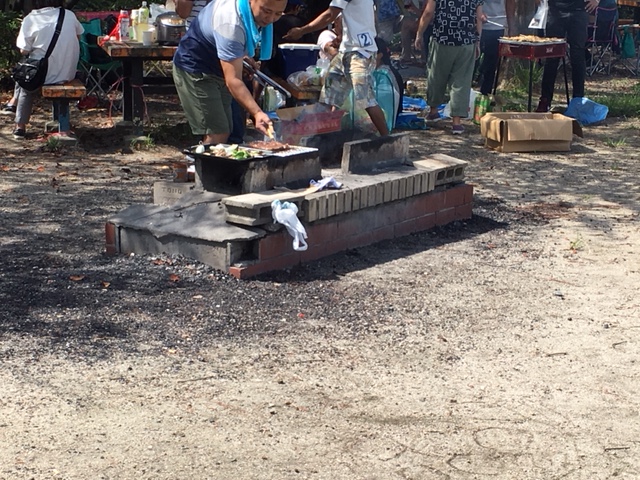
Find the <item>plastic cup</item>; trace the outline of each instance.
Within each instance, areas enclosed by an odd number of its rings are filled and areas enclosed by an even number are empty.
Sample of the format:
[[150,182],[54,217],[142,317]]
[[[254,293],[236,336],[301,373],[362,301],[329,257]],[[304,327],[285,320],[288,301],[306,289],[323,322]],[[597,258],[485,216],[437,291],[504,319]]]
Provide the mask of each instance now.
[[152,30],[149,30],[142,32],[142,42],[144,46],[151,46],[153,42],[153,32]]

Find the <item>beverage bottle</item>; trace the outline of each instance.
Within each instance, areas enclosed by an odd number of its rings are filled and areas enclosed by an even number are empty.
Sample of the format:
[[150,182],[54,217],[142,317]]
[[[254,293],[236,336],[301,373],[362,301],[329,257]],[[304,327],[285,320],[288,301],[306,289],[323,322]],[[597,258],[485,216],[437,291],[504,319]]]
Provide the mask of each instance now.
[[118,23],[119,21],[119,31],[120,41],[126,41],[130,40],[130,21],[129,14],[127,10],[121,10],[120,13]]
[[490,101],[489,96],[487,95],[477,95],[474,103],[473,122],[476,124],[480,124],[480,119],[487,113]]
[[144,25],[149,23],[149,16],[150,14],[148,6],[146,1],[142,1],[141,6],[139,10],[138,19],[139,23]]

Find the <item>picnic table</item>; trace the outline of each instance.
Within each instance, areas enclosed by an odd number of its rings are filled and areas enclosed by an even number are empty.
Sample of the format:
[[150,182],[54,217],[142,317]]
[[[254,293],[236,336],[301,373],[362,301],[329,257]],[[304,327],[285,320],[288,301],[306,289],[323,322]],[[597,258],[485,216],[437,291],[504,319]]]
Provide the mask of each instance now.
[[618,6],[628,6],[634,8],[634,22],[636,23],[640,23],[640,0],[618,0]]
[[123,122],[132,123],[134,127],[135,133],[140,133],[141,125],[145,117],[145,111],[144,94],[176,94],[172,76],[145,75],[144,62],[155,61],[171,61],[177,48],[176,46],[164,46],[156,44],[149,46],[145,46],[137,42],[121,42],[109,41],[102,46],[113,59],[121,61],[123,66]]

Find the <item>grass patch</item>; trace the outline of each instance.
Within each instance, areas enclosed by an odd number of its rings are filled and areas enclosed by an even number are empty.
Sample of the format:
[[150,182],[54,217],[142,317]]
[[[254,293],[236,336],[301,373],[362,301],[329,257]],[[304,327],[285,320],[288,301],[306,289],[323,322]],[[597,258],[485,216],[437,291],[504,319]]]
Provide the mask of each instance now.
[[131,140],[130,147],[135,150],[148,150],[155,146],[154,139],[149,135],[146,136],[138,137]]
[[617,94],[594,95],[591,99],[596,102],[605,105],[609,108],[608,117],[636,117],[640,116],[640,95],[637,93],[615,93]]
[[617,148],[626,146],[626,138],[624,137],[620,137],[616,139],[612,138],[608,138],[604,141],[605,145],[611,148]]

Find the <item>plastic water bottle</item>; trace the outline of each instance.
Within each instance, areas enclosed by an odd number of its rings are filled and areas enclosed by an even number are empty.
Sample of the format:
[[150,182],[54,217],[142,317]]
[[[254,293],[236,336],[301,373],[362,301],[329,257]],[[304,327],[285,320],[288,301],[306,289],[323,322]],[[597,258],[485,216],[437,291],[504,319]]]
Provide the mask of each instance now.
[[130,40],[130,19],[129,14],[127,10],[121,10],[118,21],[119,21],[119,31],[120,41],[126,41]]
[[149,16],[150,14],[148,6],[146,1],[142,1],[141,6],[139,10],[139,23],[143,25],[149,23]]

